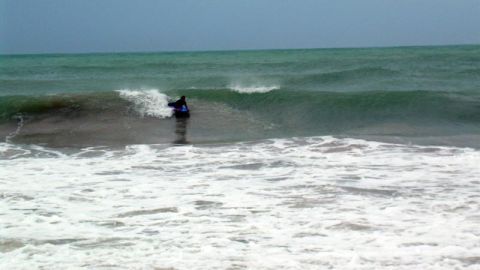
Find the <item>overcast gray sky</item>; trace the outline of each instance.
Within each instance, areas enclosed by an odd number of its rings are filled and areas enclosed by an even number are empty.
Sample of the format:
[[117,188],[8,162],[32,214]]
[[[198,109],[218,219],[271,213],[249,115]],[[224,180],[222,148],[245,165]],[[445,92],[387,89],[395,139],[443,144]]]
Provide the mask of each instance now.
[[374,46],[431,45],[458,44],[480,44],[480,0],[236,0],[96,0],[0,0],[0,53],[65,53],[88,52],[154,51],[258,49],[279,48],[369,47]]

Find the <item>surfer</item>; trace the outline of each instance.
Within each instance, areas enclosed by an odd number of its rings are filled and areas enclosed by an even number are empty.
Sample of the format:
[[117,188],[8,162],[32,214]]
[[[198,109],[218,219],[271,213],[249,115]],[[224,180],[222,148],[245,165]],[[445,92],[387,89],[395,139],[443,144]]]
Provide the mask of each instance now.
[[185,96],[181,96],[181,98],[174,103],[174,107],[175,109],[179,109],[183,108],[184,105],[187,110],[188,110],[188,107],[186,102],[186,98]]
[[170,103],[167,105],[174,108],[175,116],[178,117],[189,117],[190,115],[188,106],[186,102],[186,97],[184,96],[180,96],[182,97],[178,100]]

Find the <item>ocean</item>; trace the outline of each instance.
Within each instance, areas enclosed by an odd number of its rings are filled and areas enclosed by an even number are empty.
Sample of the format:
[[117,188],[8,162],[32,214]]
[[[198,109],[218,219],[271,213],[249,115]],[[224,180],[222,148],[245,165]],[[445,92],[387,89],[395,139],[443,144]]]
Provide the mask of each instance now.
[[[480,46],[465,46],[196,52],[78,54],[74,55],[0,55],[0,252],[0,269],[468,269],[480,269]],[[191,118],[175,118],[167,103],[186,95]]]

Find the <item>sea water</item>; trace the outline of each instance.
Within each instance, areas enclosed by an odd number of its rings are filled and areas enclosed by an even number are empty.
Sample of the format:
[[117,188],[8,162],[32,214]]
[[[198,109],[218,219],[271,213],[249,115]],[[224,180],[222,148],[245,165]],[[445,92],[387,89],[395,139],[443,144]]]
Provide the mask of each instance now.
[[[480,269],[480,150],[480,46],[438,47],[170,53],[0,56],[0,63],[0,197],[0,269],[339,269]],[[174,119],[167,103],[185,94],[192,113],[190,119]]]

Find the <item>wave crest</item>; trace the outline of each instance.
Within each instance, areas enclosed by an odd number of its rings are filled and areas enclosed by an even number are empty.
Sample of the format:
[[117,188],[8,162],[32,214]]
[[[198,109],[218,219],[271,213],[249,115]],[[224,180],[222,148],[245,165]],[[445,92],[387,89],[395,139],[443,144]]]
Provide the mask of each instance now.
[[248,86],[236,84],[232,85],[230,85],[229,88],[230,89],[236,92],[241,93],[245,93],[249,94],[254,93],[266,93],[275,90],[279,89],[280,87],[275,85],[267,86]]
[[148,116],[163,118],[170,117],[172,116],[172,109],[168,105],[168,97],[157,89],[143,90],[134,90],[125,89],[116,91],[119,92],[121,98],[133,103],[135,111],[143,117]]

